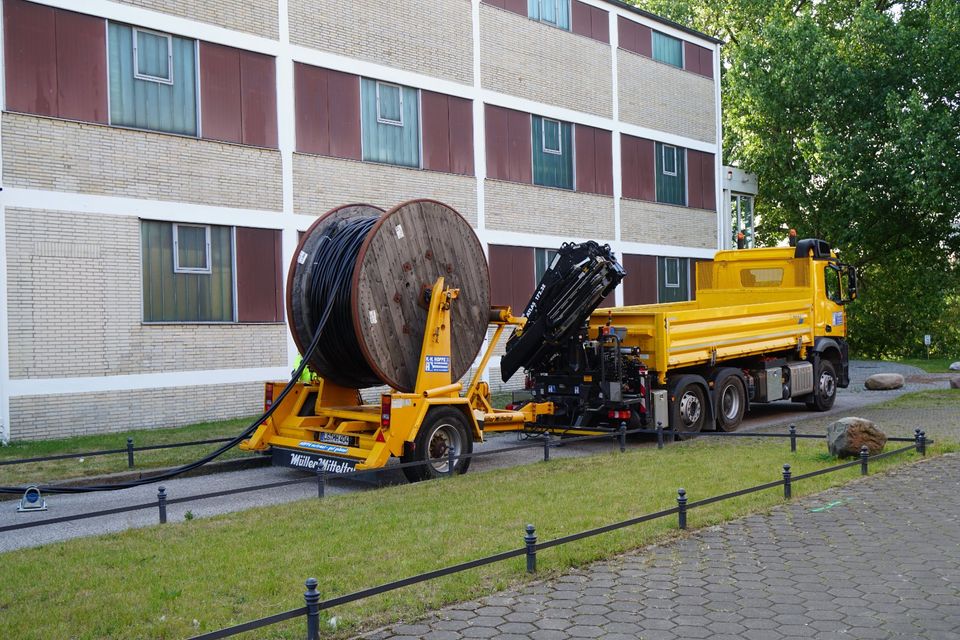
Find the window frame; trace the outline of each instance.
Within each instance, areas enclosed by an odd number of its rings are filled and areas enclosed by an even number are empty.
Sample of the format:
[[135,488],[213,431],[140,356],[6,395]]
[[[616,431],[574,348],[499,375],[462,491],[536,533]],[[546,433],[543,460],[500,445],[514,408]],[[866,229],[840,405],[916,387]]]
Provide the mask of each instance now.
[[[404,109],[403,86],[397,84],[376,80],[375,90],[376,96],[376,115],[377,123],[404,128]],[[394,120],[381,116],[381,94],[380,89],[382,84],[397,89],[399,102],[399,120]]]
[[[535,286],[538,286],[542,278],[554,263],[559,254],[559,249],[543,247],[536,247],[534,250],[534,270]],[[540,266],[543,267],[541,272]],[[539,271],[539,278],[537,276]]]
[[[173,43],[173,38],[172,34],[160,32],[131,25],[132,31],[133,65],[133,73],[135,79],[169,85],[174,85]],[[138,42],[140,32],[164,38],[167,44],[167,63],[168,77],[166,78],[144,74],[139,71]]]
[[[554,155],[563,156],[562,133],[562,123],[558,120],[545,117],[541,117],[541,142],[542,152]],[[547,146],[546,135],[546,123],[551,123],[556,125],[558,147],[553,149]]]
[[[678,289],[681,288],[680,263],[680,258],[678,257],[664,256],[664,288],[674,288]],[[669,278],[670,264],[676,264],[676,283],[671,283]]]
[[[171,222],[172,232],[173,267],[174,273],[195,274],[212,274],[211,226],[192,223],[181,223]],[[203,228],[205,232],[205,268],[185,267],[181,267],[179,263],[179,230],[180,226],[198,228]]]
[[[677,146],[671,145],[665,143],[661,143],[661,150],[662,174],[667,176],[676,177],[678,174],[678,161]],[[673,153],[673,172],[667,170],[666,153],[669,148]]]
[[[538,22],[566,31],[572,31],[572,4],[571,0],[535,0],[537,11],[537,17],[530,16],[528,11],[528,17]],[[543,8],[546,3],[552,3],[554,7],[554,14],[556,18],[554,21],[544,18],[544,12]],[[562,13],[560,9],[562,5],[566,5],[567,26],[563,26],[559,20]]]

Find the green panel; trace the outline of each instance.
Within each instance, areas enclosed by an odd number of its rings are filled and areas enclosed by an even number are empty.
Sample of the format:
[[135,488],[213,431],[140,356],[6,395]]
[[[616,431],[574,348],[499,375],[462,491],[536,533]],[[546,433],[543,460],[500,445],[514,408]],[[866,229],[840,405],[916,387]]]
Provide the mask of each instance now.
[[689,258],[676,258],[658,257],[658,299],[660,303],[685,301],[689,300]]
[[[379,115],[377,103],[377,81],[363,77],[361,84],[362,155],[363,160],[413,167],[420,167],[419,138],[419,103],[417,89],[380,83],[381,102]],[[398,114],[397,110],[397,96],[402,97],[402,124],[391,124]]]
[[653,59],[662,62],[675,66],[679,68],[683,68],[683,53],[682,42],[678,39],[653,30],[652,37],[652,49]]
[[[133,54],[133,29],[126,25],[109,23],[109,67],[111,124],[180,134],[197,135],[197,93],[195,41],[172,36],[172,84],[135,78]],[[138,39],[138,68],[152,75],[164,76],[168,73],[166,38],[140,32]]]
[[[211,246],[211,273],[175,273],[173,255],[173,224],[167,222],[141,221],[142,248],[143,314],[144,322],[230,322],[234,320],[233,308],[232,231],[230,227],[211,226],[210,238]],[[188,244],[187,255],[192,258],[197,246],[190,226],[178,230],[178,245],[183,244],[185,232]]]
[[[573,165],[572,128],[570,123],[553,121],[537,116],[532,116],[533,184],[569,189],[573,189]],[[559,149],[559,152],[551,152],[546,149]]]
[[655,148],[656,198],[657,202],[680,205],[686,205],[686,154],[685,149],[657,142]]
[[566,30],[570,30],[570,0],[528,0],[528,16],[533,19],[547,23]]

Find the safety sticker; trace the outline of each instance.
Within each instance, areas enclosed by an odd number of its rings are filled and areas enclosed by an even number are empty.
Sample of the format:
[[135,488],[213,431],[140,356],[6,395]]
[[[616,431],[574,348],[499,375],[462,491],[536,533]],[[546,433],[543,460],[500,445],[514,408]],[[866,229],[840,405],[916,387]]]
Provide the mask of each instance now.
[[398,239],[403,239],[405,235],[402,227],[399,223],[395,228],[395,232]]
[[449,372],[450,368],[450,360],[449,356],[426,356],[425,367],[425,372]]
[[298,256],[297,260],[298,264],[304,264],[308,256],[308,255],[305,251],[301,251]]
[[844,319],[843,312],[833,312],[833,326],[840,326],[844,324]]
[[370,324],[377,324],[378,320],[377,314],[375,310],[369,310],[368,315]]

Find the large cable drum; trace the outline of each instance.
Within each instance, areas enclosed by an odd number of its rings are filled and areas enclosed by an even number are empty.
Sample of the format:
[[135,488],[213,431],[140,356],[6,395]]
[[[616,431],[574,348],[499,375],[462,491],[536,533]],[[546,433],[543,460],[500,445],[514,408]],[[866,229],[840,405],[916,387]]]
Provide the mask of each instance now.
[[459,296],[451,305],[451,376],[454,381],[466,375],[484,341],[489,315],[489,275],[484,252],[469,223],[452,208],[434,200],[412,200],[385,211],[371,205],[355,204],[336,208],[321,216],[303,235],[291,263],[287,284],[287,314],[292,336],[302,354],[313,341],[315,329],[326,311],[330,313],[309,361],[310,368],[324,378],[342,386],[357,388],[386,384],[399,391],[411,392],[415,388],[427,314],[425,295],[439,276],[445,277],[445,287],[459,288]]

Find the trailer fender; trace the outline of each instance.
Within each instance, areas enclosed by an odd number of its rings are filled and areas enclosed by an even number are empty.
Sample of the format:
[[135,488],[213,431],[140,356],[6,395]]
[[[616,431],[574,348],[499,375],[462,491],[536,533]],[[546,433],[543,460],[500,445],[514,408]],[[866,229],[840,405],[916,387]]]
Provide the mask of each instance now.
[[686,374],[679,376],[668,378],[667,385],[670,421],[670,428],[680,424],[679,416],[677,414],[675,398],[678,391],[691,384],[695,384],[703,389],[704,397],[708,400],[705,404],[704,410],[706,414],[704,426],[714,424],[715,418],[713,407],[713,399],[706,381],[702,376],[691,374]]
[[817,371],[818,360],[822,358],[828,359],[834,362],[838,379],[837,386],[846,389],[849,385],[849,365],[848,346],[845,340],[821,336],[816,339],[812,353],[808,359],[814,366],[814,370]]

